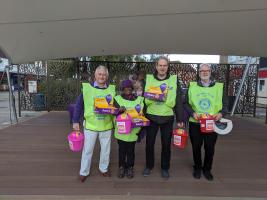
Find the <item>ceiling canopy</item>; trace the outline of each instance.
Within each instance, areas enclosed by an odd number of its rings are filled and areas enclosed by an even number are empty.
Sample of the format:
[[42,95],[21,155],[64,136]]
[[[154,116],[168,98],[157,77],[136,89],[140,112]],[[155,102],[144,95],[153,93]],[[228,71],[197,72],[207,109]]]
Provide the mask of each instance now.
[[15,64],[38,60],[84,56],[100,55],[158,53],[201,54],[237,55],[267,56],[267,27],[266,23],[267,15],[267,0],[261,0],[164,0],[74,0],[1,0],[0,13],[0,55],[7,57]]

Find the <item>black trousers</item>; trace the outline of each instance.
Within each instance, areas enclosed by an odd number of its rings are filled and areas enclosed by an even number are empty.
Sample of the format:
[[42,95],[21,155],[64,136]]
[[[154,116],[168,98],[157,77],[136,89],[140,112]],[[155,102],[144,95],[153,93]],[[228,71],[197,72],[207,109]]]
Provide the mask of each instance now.
[[134,166],[135,158],[135,143],[137,142],[127,142],[120,140],[118,140],[119,150],[119,167],[129,168]]
[[162,147],[161,152],[161,169],[166,169],[167,171],[170,167],[171,147],[171,142],[173,126],[173,120],[163,124],[158,124],[152,121],[149,127],[147,127],[146,144],[146,167],[153,170],[155,157],[154,152],[154,147],[157,133],[159,128],[160,128],[161,136],[161,143]]
[[[212,168],[213,158],[215,149],[215,145],[217,140],[217,133],[214,132],[209,134],[201,134],[200,127],[200,125],[196,123],[191,123],[190,121],[189,126],[189,133],[193,151],[194,168],[195,170],[202,169],[204,170],[202,171],[210,171]],[[205,152],[204,157],[204,163],[202,167],[202,164],[201,151],[203,144],[204,142],[204,148]]]

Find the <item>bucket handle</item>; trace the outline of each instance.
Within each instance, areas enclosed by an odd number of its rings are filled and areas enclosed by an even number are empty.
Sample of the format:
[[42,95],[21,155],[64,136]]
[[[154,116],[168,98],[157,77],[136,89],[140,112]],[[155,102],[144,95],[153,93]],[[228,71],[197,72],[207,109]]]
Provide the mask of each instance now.
[[[181,128],[177,128],[173,130],[175,131],[179,131],[177,130],[182,129],[184,132],[185,134],[186,132],[185,136],[186,134],[187,136],[186,128],[185,127]],[[174,132],[173,133],[174,135]]]
[[73,131],[75,131],[75,134],[77,138],[81,133],[80,130],[74,130],[73,128]]
[[121,113],[121,115],[124,114],[126,114],[128,118],[132,119],[130,118],[132,118],[130,114],[125,111],[126,112]]
[[[197,114],[197,120],[203,119],[200,117],[202,115],[198,113]],[[211,118],[215,119],[213,115],[208,114],[210,117],[211,115]],[[206,112],[205,114],[207,114]]]

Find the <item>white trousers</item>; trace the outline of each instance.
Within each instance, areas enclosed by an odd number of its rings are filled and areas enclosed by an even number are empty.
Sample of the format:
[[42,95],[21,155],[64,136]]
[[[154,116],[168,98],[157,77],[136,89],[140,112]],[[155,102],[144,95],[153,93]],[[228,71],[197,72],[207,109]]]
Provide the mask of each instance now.
[[80,175],[84,176],[88,176],[90,172],[90,170],[92,159],[93,152],[95,144],[98,135],[99,139],[101,148],[100,154],[99,169],[102,173],[104,173],[108,171],[109,162],[110,160],[110,156],[111,136],[112,130],[98,132],[84,129],[84,135],[85,137],[84,142],[84,146],[83,148],[81,162]]

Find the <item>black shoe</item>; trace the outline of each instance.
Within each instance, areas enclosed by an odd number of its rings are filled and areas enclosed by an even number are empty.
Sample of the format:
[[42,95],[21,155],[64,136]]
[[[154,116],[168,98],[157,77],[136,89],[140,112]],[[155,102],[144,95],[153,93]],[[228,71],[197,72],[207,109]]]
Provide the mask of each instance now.
[[111,172],[109,170],[105,172],[101,172],[100,170],[100,174],[101,173],[103,177],[111,177]]
[[143,176],[146,177],[150,175],[151,171],[151,169],[147,168],[145,168],[143,172]]
[[213,181],[213,176],[210,171],[203,171],[203,174],[205,178],[209,181]]
[[127,174],[126,174],[129,179],[130,177],[130,179],[134,177],[134,172],[133,167],[131,167],[127,169]]
[[169,174],[168,170],[161,169],[163,170],[161,172],[162,178],[168,179],[169,178]]
[[118,171],[118,178],[123,178],[125,175],[125,171],[124,167],[120,167]]
[[79,178],[79,179],[82,183],[86,181],[85,180],[89,177],[87,176],[80,175]]
[[194,170],[193,173],[193,177],[196,179],[200,179],[201,177],[201,169],[196,169],[198,170]]

